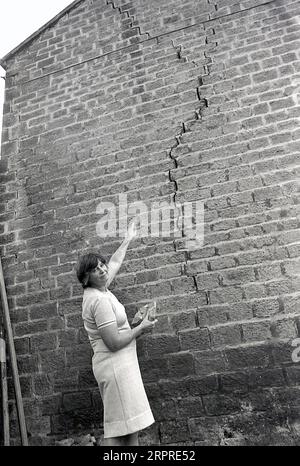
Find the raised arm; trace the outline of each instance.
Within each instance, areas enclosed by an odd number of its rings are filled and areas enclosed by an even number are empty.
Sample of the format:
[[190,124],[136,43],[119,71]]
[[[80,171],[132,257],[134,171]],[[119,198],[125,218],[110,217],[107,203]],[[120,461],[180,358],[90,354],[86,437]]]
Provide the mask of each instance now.
[[114,278],[119,270],[122,264],[125,257],[126,252],[129,245],[130,241],[136,237],[137,233],[136,225],[134,220],[132,220],[129,225],[125,238],[120,246],[112,256],[108,264],[108,276],[107,287],[111,283]]

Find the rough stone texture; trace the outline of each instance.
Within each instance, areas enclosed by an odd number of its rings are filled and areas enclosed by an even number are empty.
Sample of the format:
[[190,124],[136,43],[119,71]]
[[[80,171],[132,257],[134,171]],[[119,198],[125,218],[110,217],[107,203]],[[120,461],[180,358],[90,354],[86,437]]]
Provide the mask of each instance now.
[[[6,94],[2,140],[0,226],[1,251],[14,332],[30,443],[44,446],[101,430],[102,404],[90,367],[91,352],[80,318],[81,291],[73,271],[79,253],[96,248],[109,256],[121,242],[119,238],[100,239],[96,234],[97,206],[100,201],[118,202],[118,195],[126,193],[129,201],[166,201],[172,204],[201,199],[205,204],[205,246],[190,251],[183,238],[142,238],[134,241],[112,290],[127,307],[130,317],[147,299],[157,299],[159,323],[153,335],[140,338],[138,347],[142,373],[157,422],[141,434],[142,444],[187,445],[299,445],[299,365],[291,360],[292,340],[299,336],[299,221],[297,214],[299,183],[299,105],[297,99],[299,64],[299,6],[295,0],[191,0],[187,2],[152,0],[117,1],[86,0],[78,3],[55,23],[7,60]],[[13,442],[19,442],[16,412],[10,378],[10,406]]]

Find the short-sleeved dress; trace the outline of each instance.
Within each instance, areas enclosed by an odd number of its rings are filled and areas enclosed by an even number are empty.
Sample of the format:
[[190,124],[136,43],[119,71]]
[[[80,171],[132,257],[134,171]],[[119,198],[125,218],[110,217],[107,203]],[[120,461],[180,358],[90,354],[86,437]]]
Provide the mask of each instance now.
[[89,287],[84,290],[82,310],[82,318],[94,353],[92,360],[93,372],[98,384],[104,407],[104,438],[121,436],[136,432],[147,427],[155,422],[144,387],[137,358],[135,339],[123,348],[114,352],[110,351],[101,338],[99,329],[116,322],[119,332],[130,329],[124,306],[118,300],[109,290],[102,292],[94,288]]

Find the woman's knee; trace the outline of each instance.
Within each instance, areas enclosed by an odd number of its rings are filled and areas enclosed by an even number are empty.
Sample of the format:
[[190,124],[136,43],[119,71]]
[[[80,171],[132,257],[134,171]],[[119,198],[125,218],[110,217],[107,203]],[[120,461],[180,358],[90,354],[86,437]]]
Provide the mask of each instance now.
[[124,437],[124,444],[127,446],[133,445],[132,446],[138,445],[138,432],[134,432],[134,433],[129,434],[125,436]]
[[102,442],[102,446],[133,446],[138,445],[138,436],[139,432],[133,432],[135,433],[128,434],[123,436],[117,437],[104,438]]
[[102,446],[123,446],[124,444],[123,437],[111,437],[109,438],[104,438],[102,442]]

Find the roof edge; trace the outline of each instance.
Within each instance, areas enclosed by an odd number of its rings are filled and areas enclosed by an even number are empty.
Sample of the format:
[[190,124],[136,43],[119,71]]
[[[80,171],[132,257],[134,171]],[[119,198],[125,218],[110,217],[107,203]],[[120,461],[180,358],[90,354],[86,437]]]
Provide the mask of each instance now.
[[71,4],[66,7],[60,12],[37,30],[13,49],[9,52],[2,58],[0,58],[0,65],[6,70],[5,63],[10,59],[17,53],[20,51],[31,42],[47,29],[52,26],[62,18],[63,16],[85,0],[74,0]]

